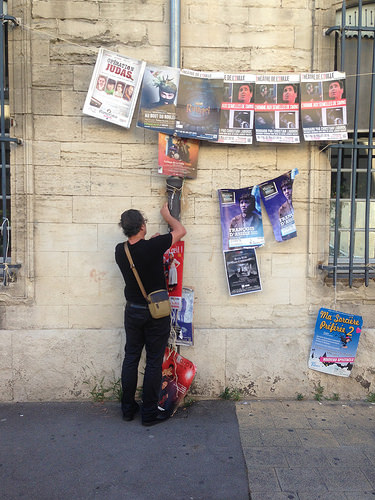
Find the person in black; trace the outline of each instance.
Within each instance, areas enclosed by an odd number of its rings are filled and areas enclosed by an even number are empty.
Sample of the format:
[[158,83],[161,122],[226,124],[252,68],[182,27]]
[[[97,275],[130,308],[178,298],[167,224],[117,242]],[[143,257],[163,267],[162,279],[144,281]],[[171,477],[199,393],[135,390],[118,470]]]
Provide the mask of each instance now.
[[[121,379],[123,392],[121,404],[124,420],[128,421],[132,420],[139,407],[135,400],[135,395],[137,386],[138,366],[143,348],[146,348],[146,365],[144,374],[141,416],[143,425],[150,426],[165,420],[169,415],[161,414],[158,410],[158,402],[161,385],[163,355],[168,341],[170,330],[170,317],[155,319],[151,317],[146,300],[143,296],[129,263],[124,248],[124,242],[120,242],[115,249],[115,259],[125,280],[125,292],[126,303],[124,320],[126,336],[125,357],[123,362]],[[129,250],[139,275],[147,294],[160,289],[167,289],[163,267],[163,254],[173,244],[180,240],[186,233],[184,226],[170,214],[167,203],[159,210],[163,218],[170,227],[172,231],[164,235],[157,234],[146,240],[146,220],[140,211],[132,209],[122,212],[120,225],[128,239]]]

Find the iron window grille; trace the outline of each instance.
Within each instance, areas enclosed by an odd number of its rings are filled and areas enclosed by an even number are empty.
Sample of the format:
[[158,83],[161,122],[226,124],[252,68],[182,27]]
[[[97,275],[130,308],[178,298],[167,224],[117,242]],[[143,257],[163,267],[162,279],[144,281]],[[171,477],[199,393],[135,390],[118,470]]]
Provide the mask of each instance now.
[[8,26],[9,22],[17,24],[16,19],[12,16],[7,15],[7,2],[1,0],[0,5],[0,156],[1,174],[0,178],[1,192],[1,204],[0,213],[1,217],[0,236],[0,277],[3,285],[7,285],[14,275],[14,271],[21,265],[10,263],[11,251],[10,253],[11,233],[10,217],[11,215],[11,197],[10,174],[10,144],[13,142],[19,144],[20,140],[10,137],[9,84],[8,61]]
[[337,25],[328,29],[326,34],[335,33],[335,69],[347,72],[348,127],[349,137],[348,141],[330,144],[328,148],[331,162],[330,248],[328,264],[320,267],[329,272],[335,286],[338,278],[347,278],[351,288],[355,279],[364,280],[366,287],[375,275],[375,158],[373,135],[374,121],[375,78],[375,47],[374,43],[375,21],[375,4],[365,3],[360,0],[356,6],[347,8],[345,0],[338,14]]

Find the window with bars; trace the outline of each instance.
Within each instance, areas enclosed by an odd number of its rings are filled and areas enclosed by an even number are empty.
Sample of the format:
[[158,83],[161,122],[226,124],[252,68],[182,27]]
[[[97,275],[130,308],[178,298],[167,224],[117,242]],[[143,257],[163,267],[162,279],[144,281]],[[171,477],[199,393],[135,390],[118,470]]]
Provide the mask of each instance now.
[[332,144],[328,148],[331,166],[330,234],[329,247],[329,261],[327,266],[322,266],[333,278],[334,285],[338,278],[347,279],[350,287],[355,279],[362,279],[368,287],[369,279],[375,276],[375,172],[373,132],[374,125],[375,83],[375,48],[374,43],[375,21],[375,4],[361,1],[347,8],[345,0],[337,16],[337,25],[328,30],[327,34],[335,33],[335,68],[347,73],[347,100],[349,141]]
[[10,137],[9,84],[8,57],[8,29],[9,23],[17,24],[15,18],[7,14],[7,1],[0,0],[0,166],[1,170],[0,181],[0,214],[1,218],[0,245],[0,278],[5,286],[14,275],[10,270],[20,266],[10,264],[11,256],[11,194],[10,171],[10,143],[20,143],[17,139]]

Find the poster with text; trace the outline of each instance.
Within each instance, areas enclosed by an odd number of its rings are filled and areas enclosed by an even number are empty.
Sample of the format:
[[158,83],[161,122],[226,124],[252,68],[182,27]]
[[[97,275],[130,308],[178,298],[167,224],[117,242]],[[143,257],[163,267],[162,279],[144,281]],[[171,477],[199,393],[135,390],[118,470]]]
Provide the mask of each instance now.
[[185,358],[175,351],[167,347],[164,355],[162,367],[162,384],[159,399],[159,410],[167,412],[170,416],[176,411],[179,405],[183,400],[196,374],[196,366],[192,362]]
[[163,259],[166,282],[171,304],[171,307],[179,308],[181,304],[183,277],[184,244],[184,241],[179,241],[170,247],[165,253]]
[[217,141],[218,137],[220,121],[220,111],[223,94],[223,82],[224,74],[220,72],[202,72],[190,70],[181,70],[180,75],[176,114],[176,133],[178,136],[205,140],[210,140]]
[[253,138],[254,108],[254,99],[255,75],[247,74],[229,74],[224,76],[224,88],[223,101],[221,105],[219,138],[218,143],[244,144],[252,144]]
[[137,126],[162,131],[168,134],[173,134],[175,129],[176,111],[176,105],[179,81],[180,70],[176,68],[160,66],[156,66],[147,64],[144,74],[141,92],[140,103]]
[[218,193],[220,208],[223,250],[227,250],[238,247],[256,247],[264,245],[264,237],[260,199],[260,191],[258,186],[236,189],[219,189]]
[[276,241],[280,241],[288,240],[297,236],[296,226],[294,216],[294,209],[292,201],[292,193],[294,180],[299,171],[296,168],[276,178],[259,185],[261,198],[271,223]]
[[170,339],[178,345],[184,345],[189,346],[193,345],[193,334],[194,330],[193,323],[194,295],[194,290],[189,287],[183,287],[182,290],[181,305],[177,308],[172,308],[171,315],[171,324],[175,334],[175,338]]
[[355,359],[363,322],[363,317],[324,308],[320,308],[318,315],[309,358],[308,367],[315,370],[329,374],[346,377],[350,375]]
[[159,133],[158,144],[158,172],[165,175],[181,177],[184,178],[195,179],[197,175],[197,171],[198,157],[200,142],[199,140],[185,138]]
[[299,106],[300,100],[299,83],[300,79],[299,75],[257,75],[255,89],[255,122],[256,140],[260,142],[291,143],[300,143],[299,130]]
[[306,141],[332,140],[343,140],[347,139],[347,114],[345,88],[345,73],[336,71],[327,73],[303,73],[301,76],[301,114],[303,133]]
[[108,50],[100,48],[83,109],[83,113],[115,124],[126,128],[130,127],[146,63],[144,61],[136,60]]
[[255,248],[241,248],[236,250],[224,251],[224,258],[229,294],[232,296],[260,291],[262,290]]

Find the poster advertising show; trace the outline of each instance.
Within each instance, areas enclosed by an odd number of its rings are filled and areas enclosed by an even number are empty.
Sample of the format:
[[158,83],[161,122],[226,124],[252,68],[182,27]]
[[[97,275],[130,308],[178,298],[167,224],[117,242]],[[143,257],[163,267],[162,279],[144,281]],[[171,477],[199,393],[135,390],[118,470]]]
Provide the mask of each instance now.
[[260,191],[258,186],[236,189],[219,189],[218,193],[220,208],[223,250],[227,250],[238,247],[256,247],[264,245],[264,237],[260,199]]
[[144,61],[136,60],[108,50],[100,48],[83,109],[83,113],[115,124],[126,128],[130,127],[146,63]]
[[178,136],[198,139],[218,141],[220,119],[220,111],[223,94],[224,83],[223,85],[224,74],[220,72],[202,72],[190,70],[181,70],[180,75],[176,114],[176,132]]
[[296,168],[272,180],[263,183],[259,185],[262,200],[268,216],[272,225],[275,238],[279,242],[293,238],[297,236],[297,232],[294,217],[294,209],[292,201],[292,194],[294,180],[299,171]]
[[176,345],[193,345],[193,334],[194,330],[193,323],[194,293],[194,289],[184,286],[182,289],[181,305],[177,308],[172,308],[171,313],[171,324],[175,333],[175,337],[171,343],[175,341]]
[[315,370],[329,374],[346,377],[350,375],[354,363],[362,327],[363,321],[362,317],[324,308],[320,308],[318,315],[309,358],[308,367]]
[[200,142],[199,140],[191,139],[159,133],[158,142],[158,173],[166,175],[176,176],[184,178],[195,179],[197,175],[197,171],[198,157]]
[[347,139],[347,115],[345,85],[345,73],[336,71],[327,73],[303,73],[301,76],[301,112],[303,133],[306,141],[331,140],[343,140]]
[[175,129],[177,95],[178,91],[180,70],[177,68],[159,66],[147,65],[144,72],[138,117],[137,126],[147,128],[158,130],[169,134],[173,134]]
[[247,74],[229,74],[224,76],[224,92],[220,115],[219,143],[244,144],[252,144],[252,140],[254,117],[254,99],[255,75]]
[[184,246],[184,241],[180,241],[170,247],[165,253],[163,258],[166,281],[171,304],[171,307],[179,308],[181,305],[183,274]]
[[176,411],[179,405],[183,400],[195,376],[196,370],[196,366],[192,362],[185,358],[175,351],[167,347],[164,355],[162,367],[162,383],[159,401],[159,410],[168,412],[171,416]]
[[300,143],[299,129],[300,75],[257,75],[255,89],[255,128],[257,141],[262,142],[289,143]]
[[253,292],[262,291],[255,248],[241,248],[236,250],[224,251],[224,257],[229,294],[232,296]]

